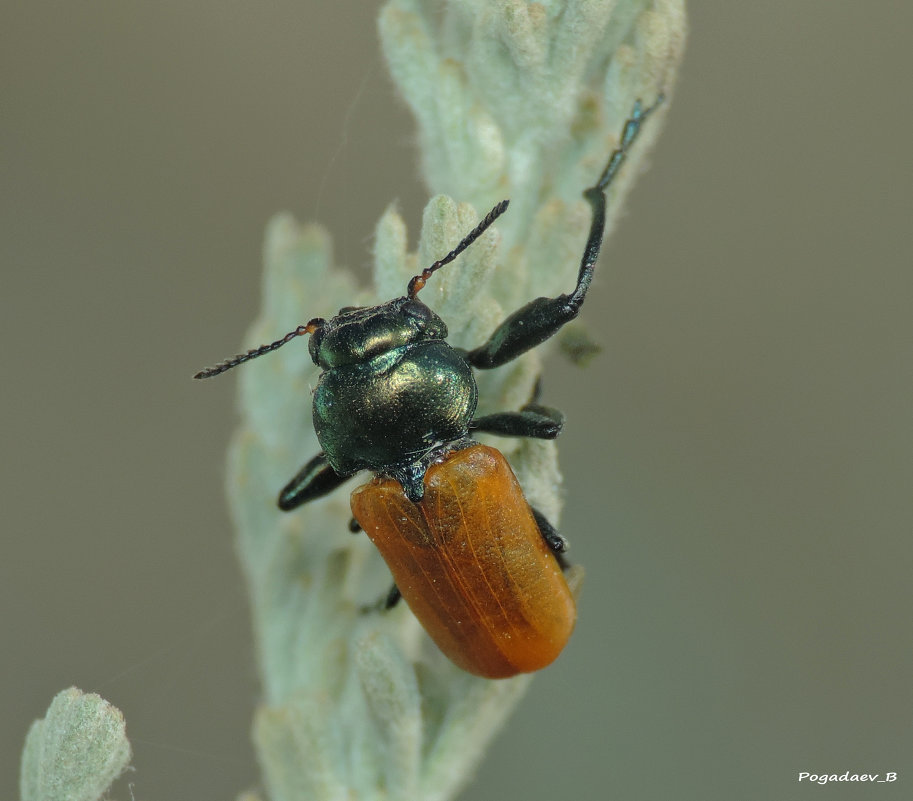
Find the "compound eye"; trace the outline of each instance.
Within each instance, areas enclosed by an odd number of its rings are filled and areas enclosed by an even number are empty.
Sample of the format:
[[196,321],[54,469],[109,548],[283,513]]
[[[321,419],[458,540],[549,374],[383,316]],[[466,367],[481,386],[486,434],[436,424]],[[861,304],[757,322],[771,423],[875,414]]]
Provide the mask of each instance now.
[[315,365],[322,366],[320,360],[320,352],[321,346],[324,336],[324,327],[320,325],[311,335],[308,342],[308,348],[311,358]]
[[417,333],[421,335],[422,339],[443,339],[447,337],[447,327],[438,315],[422,302],[415,299],[407,299],[401,308],[401,314],[413,326]]
[[401,310],[404,316],[406,317],[421,330],[425,329],[433,316],[433,312],[424,304],[415,300],[409,300],[403,306]]
[[354,306],[345,306],[347,307],[342,307],[339,311],[337,316],[340,316],[364,309],[366,307]]

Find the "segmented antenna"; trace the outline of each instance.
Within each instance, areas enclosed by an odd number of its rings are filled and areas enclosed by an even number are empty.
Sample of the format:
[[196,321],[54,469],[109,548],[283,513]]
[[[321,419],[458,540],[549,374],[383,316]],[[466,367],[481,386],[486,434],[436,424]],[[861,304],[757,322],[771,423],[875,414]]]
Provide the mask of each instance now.
[[250,350],[245,353],[237,355],[223,361],[216,365],[200,371],[193,376],[194,379],[205,379],[222,373],[252,359],[273,351],[295,338],[307,334],[311,334],[325,323],[324,318],[315,318],[304,325],[300,325],[280,339],[268,344]]
[[507,208],[510,200],[503,200],[495,206],[477,226],[449,253],[441,259],[435,262],[429,267],[423,270],[421,274],[414,277],[409,281],[407,295],[410,299],[414,299],[419,291],[423,288],[431,275],[440,268],[451,262],[475,241]]

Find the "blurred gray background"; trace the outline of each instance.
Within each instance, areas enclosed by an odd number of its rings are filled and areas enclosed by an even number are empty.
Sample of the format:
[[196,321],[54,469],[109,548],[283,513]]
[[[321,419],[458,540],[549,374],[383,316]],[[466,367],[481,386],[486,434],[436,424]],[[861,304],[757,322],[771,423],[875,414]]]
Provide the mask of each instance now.
[[[691,41],[665,130],[608,248],[583,315],[605,350],[584,373],[551,357],[544,398],[569,415],[561,451],[568,497],[562,528],[588,573],[578,630],[560,662],[540,675],[463,799],[683,800],[804,799],[823,793],[797,781],[798,771],[900,773],[894,785],[827,787],[827,799],[913,798],[911,575],[913,514],[911,156],[911,4],[773,0],[765,3],[691,2]],[[337,263],[365,268],[375,220],[395,197],[415,235],[426,196],[417,175],[411,119],[390,88],[376,42],[374,2],[4,2],[0,26],[2,446],[0,561],[0,798],[15,798],[18,754],[29,723],[67,685],[100,692],[125,712],[133,745],[137,800],[228,799],[258,779],[247,730],[258,691],[245,600],[223,496],[223,454],[234,420],[233,380],[205,393],[190,373],[236,350],[258,306],[263,225],[280,209],[324,222],[335,235]]]

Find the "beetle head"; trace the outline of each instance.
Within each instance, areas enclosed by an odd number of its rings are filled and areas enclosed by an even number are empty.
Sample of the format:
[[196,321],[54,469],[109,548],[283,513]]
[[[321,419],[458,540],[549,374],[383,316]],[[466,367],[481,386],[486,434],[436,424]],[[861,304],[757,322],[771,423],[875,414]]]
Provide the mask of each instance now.
[[332,319],[314,318],[272,343],[255,348],[200,371],[193,376],[197,379],[208,378],[222,373],[252,359],[273,351],[299,336],[310,333],[309,352],[314,363],[326,370],[345,365],[364,362],[399,347],[417,342],[446,339],[447,328],[442,319],[416,298],[434,272],[451,262],[468,247],[507,209],[509,201],[505,200],[497,204],[486,216],[454,249],[410,280],[406,296],[372,307],[344,307]]
[[339,314],[317,325],[309,340],[309,351],[313,362],[325,370],[345,365],[367,361],[381,354],[402,346],[418,342],[445,339],[448,333],[445,322],[419,299],[401,297],[373,307],[347,307],[340,310]]

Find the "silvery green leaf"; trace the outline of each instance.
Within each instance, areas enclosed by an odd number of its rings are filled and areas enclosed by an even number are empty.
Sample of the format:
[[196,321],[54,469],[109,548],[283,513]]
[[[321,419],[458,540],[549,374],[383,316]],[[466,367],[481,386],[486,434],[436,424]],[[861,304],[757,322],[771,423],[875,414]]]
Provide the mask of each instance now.
[[22,757],[20,779],[20,801],[96,801],[102,797],[113,782],[126,769],[131,757],[130,746],[126,736],[123,716],[119,710],[97,695],[70,688],[55,696],[44,718],[35,721],[28,732]]

